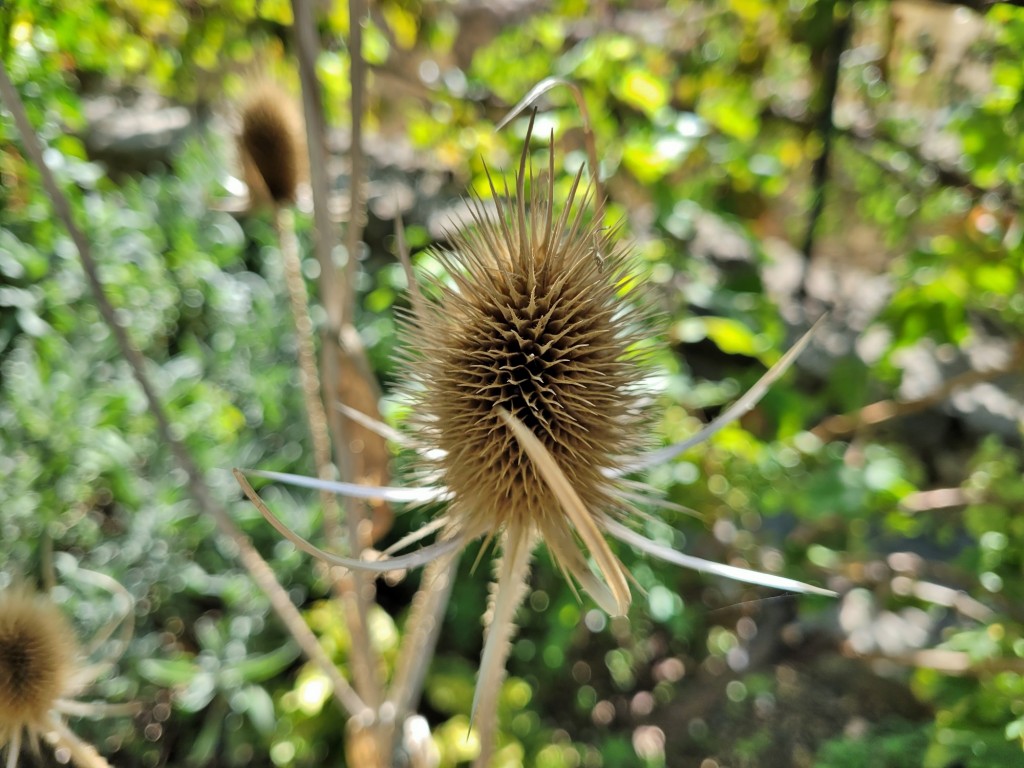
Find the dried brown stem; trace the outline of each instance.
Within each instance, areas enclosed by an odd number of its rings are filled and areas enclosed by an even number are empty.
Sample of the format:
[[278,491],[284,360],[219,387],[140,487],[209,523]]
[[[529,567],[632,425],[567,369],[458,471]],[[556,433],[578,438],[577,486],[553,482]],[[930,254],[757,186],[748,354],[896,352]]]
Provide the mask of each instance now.
[[320,298],[328,316],[328,332],[336,336],[341,324],[341,288],[333,257],[338,241],[329,210],[329,197],[328,154],[326,140],[326,127],[319,82],[316,73],[316,58],[319,46],[312,6],[307,0],[293,0],[293,30],[302,94],[304,119],[306,128],[311,191],[314,205],[314,250],[320,266],[319,286]]
[[975,677],[980,677],[1006,671],[1019,673],[1024,673],[1024,659],[1016,658],[995,658],[972,660],[967,652],[944,649],[922,649],[902,654],[888,654],[880,652],[857,653],[846,647],[847,655],[856,658],[884,661],[917,668],[932,669],[948,675]]
[[1019,370],[1024,363],[1024,340],[1016,344],[1013,352],[1005,363],[985,371],[968,371],[946,381],[941,387],[930,394],[918,399],[901,401],[889,399],[876,402],[849,413],[828,417],[810,431],[824,442],[847,437],[864,429],[876,427],[891,420],[923,411],[940,404],[950,397],[956,390],[988,381]]
[[[290,209],[281,207],[276,210],[275,222],[284,264],[285,279],[296,336],[297,358],[306,413],[313,445],[315,467],[318,478],[322,480],[334,480],[334,475],[327,418],[321,395],[321,389],[313,340],[313,333],[297,240],[294,229],[294,219]],[[337,502],[333,494],[321,490],[320,495],[323,512],[325,533],[330,541],[337,541],[341,538],[338,529],[339,514]]]
[[900,575],[893,578],[890,586],[895,594],[914,597],[920,600],[956,610],[964,616],[982,623],[989,621],[994,613],[992,609],[961,590],[932,582],[916,579],[909,576]]
[[484,648],[481,657],[473,705],[472,715],[479,729],[480,752],[473,764],[474,768],[489,768],[496,744],[498,728],[498,704],[501,686],[506,674],[506,663],[516,629],[515,614],[528,592],[529,565],[534,543],[531,533],[517,539],[507,532],[503,535],[502,554],[495,564],[495,580],[491,585],[491,592],[485,622]]
[[232,520],[226,509],[214,500],[202,473],[181,440],[175,437],[169,418],[146,372],[145,358],[131,340],[109,299],[98,272],[89,241],[74,220],[69,201],[60,189],[43,158],[42,149],[5,67],[0,61],[0,97],[13,115],[26,152],[40,174],[42,183],[58,217],[64,225],[77,249],[88,283],[101,315],[113,334],[120,350],[145,396],[163,442],[168,445],[176,462],[186,475],[188,489],[200,510],[214,521],[221,533],[232,541],[237,549],[240,562],[268,598],[271,606],[307,657],[317,665],[332,682],[334,697],[343,711],[353,714],[366,710],[363,702],[335,667],[266,562]]
[[[345,274],[345,285],[351,292],[358,262],[358,253],[362,237],[363,189],[365,170],[365,159],[363,149],[363,114],[365,107],[366,69],[362,54],[362,22],[366,10],[363,0],[349,0],[349,42],[351,95],[350,100],[350,113],[351,133],[349,151],[350,170],[349,189],[350,198],[348,227],[346,233],[346,245],[348,253]],[[347,324],[352,324],[354,313],[354,297],[349,295],[344,303],[342,321]]]
[[[353,303],[351,281],[340,278],[332,257],[338,243],[329,208],[329,187],[326,124],[315,65],[319,44],[312,4],[305,0],[293,0],[294,32],[306,122],[316,237],[315,246],[320,268],[320,297],[328,316],[321,365],[324,390],[332,400],[341,387],[342,363],[351,354],[344,341],[357,333],[346,333],[346,319]],[[352,667],[361,695],[374,710],[383,699],[383,688],[377,676],[379,667],[366,626],[373,581],[360,574],[348,574],[340,579],[338,584],[352,640]],[[350,481],[354,478],[353,459],[340,416],[333,408],[327,417],[338,471],[342,480]],[[362,505],[346,499],[345,512],[350,550],[357,556],[367,539],[360,532]],[[354,16],[349,27],[358,27],[358,18]],[[353,263],[356,254],[349,251],[349,266]],[[345,277],[349,277],[349,267],[345,267]]]
[[413,600],[397,662],[393,681],[388,696],[388,701],[394,706],[396,722],[400,724],[413,711],[421,692],[429,662],[433,656],[457,570],[459,557],[455,554],[432,562],[424,571],[421,586]]
[[[298,366],[306,413],[313,444],[314,458],[317,477],[322,480],[334,480],[334,468],[331,458],[331,445],[327,416],[321,395],[321,385],[316,363],[312,326],[292,213],[288,208],[277,208],[275,221],[284,263],[286,282],[296,336]],[[357,689],[368,704],[374,707],[379,700],[381,687],[370,647],[369,637],[364,631],[353,649],[354,662],[352,672]],[[335,587],[342,601],[349,624],[365,627],[365,622],[357,604],[355,576],[347,574],[335,579]],[[335,496],[327,491],[320,491],[325,536],[330,541],[337,542],[342,540],[339,510]]]
[[900,500],[899,506],[901,511],[912,513],[919,513],[959,507],[972,503],[972,495],[961,487],[934,489],[912,493]]

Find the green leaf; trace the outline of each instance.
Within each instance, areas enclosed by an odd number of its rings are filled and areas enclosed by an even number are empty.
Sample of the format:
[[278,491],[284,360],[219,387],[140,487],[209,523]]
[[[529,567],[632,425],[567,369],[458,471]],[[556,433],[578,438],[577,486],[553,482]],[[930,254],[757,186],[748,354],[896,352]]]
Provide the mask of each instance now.
[[276,676],[290,665],[299,655],[299,648],[291,641],[284,643],[273,651],[260,655],[250,656],[235,664],[234,668],[241,680],[250,683],[256,683],[264,681]]
[[725,353],[740,355],[757,358],[768,350],[770,345],[765,337],[755,333],[746,325],[736,320],[722,317],[707,317],[702,319],[707,337],[712,341]]
[[190,683],[195,676],[199,672],[199,668],[192,659],[183,657],[178,659],[159,659],[151,658],[142,660],[138,666],[139,675],[157,685],[164,687],[173,687]]

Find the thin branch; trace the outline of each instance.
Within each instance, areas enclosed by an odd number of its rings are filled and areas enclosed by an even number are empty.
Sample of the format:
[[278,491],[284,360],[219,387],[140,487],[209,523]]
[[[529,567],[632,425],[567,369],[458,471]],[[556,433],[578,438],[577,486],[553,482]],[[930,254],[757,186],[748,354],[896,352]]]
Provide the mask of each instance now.
[[319,82],[316,73],[316,58],[319,45],[311,3],[306,0],[293,0],[293,30],[301,87],[309,160],[310,183],[314,210],[314,249],[320,268],[319,285],[320,299],[327,313],[329,334],[336,337],[341,327],[341,291],[337,269],[332,258],[338,242],[329,209],[328,154],[326,140],[326,126]]
[[980,14],[984,14],[993,7],[999,5],[1018,6],[1016,7],[1024,6],[1024,1],[1020,0],[928,0],[934,4],[968,8]]
[[[902,185],[913,185],[914,190],[925,189],[934,184],[967,190],[975,200],[983,195],[994,194],[1019,206],[1020,198],[1012,187],[1005,184],[989,187],[978,186],[967,173],[938,159],[927,157],[918,147],[904,143],[877,126],[870,129],[853,125],[833,125],[834,135],[848,140],[857,151],[883,170],[897,178]],[[884,145],[897,152],[904,154],[920,169],[927,169],[933,176],[934,181],[927,183],[922,181],[917,172],[897,168],[887,161],[876,156],[871,150],[876,145]],[[781,122],[808,133],[815,128],[813,122],[771,107],[761,111],[761,120]]]
[[933,582],[929,582],[902,575],[898,575],[891,580],[891,588],[895,594],[914,597],[920,600],[956,610],[964,616],[980,623],[985,623],[991,620],[994,614],[993,610],[964,591]]
[[[363,187],[365,171],[365,160],[363,148],[363,116],[365,107],[366,69],[362,54],[362,22],[366,11],[363,0],[349,0],[349,45],[350,67],[350,113],[351,131],[349,151],[350,169],[349,188],[350,200],[348,225],[346,235],[348,255],[345,284],[350,290],[354,284],[362,235],[363,213]],[[354,320],[354,296],[347,296],[343,306],[343,322],[349,324]]]
[[[958,188],[966,190],[975,198],[994,193],[1019,203],[1012,189],[1007,184],[989,188],[980,186],[973,181],[968,174],[956,168],[925,156],[919,148],[903,143],[884,132],[877,130],[870,131],[852,126],[835,128],[837,134],[848,139],[859,152],[893,175],[903,180],[908,177],[907,171],[894,168],[891,163],[875,157],[870,150],[871,145],[884,144],[907,156],[920,168],[930,170],[934,175],[934,183],[941,186]],[[914,183],[921,184],[915,176]]]
[[239,560],[268,598],[271,606],[307,657],[317,665],[333,684],[333,694],[340,707],[351,715],[365,711],[365,705],[331,661],[268,565],[249,540],[237,527],[224,507],[215,502],[203,475],[181,440],[176,437],[168,416],[146,372],[146,360],[130,339],[113,306],[100,279],[89,241],[75,222],[68,199],[62,192],[43,158],[42,149],[4,65],[0,61],[0,97],[14,117],[26,152],[40,173],[42,183],[58,217],[64,225],[77,249],[89,285],[101,315],[113,334],[120,350],[145,396],[163,442],[168,445],[177,464],[185,473],[189,491],[200,510],[214,521],[221,533],[232,541],[237,548]]
[[828,417],[810,431],[824,442],[846,437],[866,428],[872,428],[897,418],[923,411],[940,404],[949,398],[958,389],[989,381],[1020,370],[1024,362],[1024,340],[1017,342],[1011,355],[1003,364],[984,371],[968,371],[948,380],[934,392],[918,399],[901,401],[889,399],[876,402],[849,413]]
[[971,677],[980,677],[1006,671],[1020,674],[1024,672],[1024,659],[1001,657],[974,660],[967,652],[944,649],[922,649],[901,654],[891,654],[880,652],[861,653],[853,651],[848,647],[843,647],[848,656],[861,659],[887,661],[911,667],[935,670],[947,675]]
[[952,509],[972,504],[972,494],[959,487],[942,488],[916,492],[906,496],[898,502],[900,510],[909,513],[920,513],[946,509]]
[[812,260],[819,220],[824,210],[833,140],[835,132],[834,112],[839,80],[841,58],[850,41],[853,25],[853,15],[848,5],[840,0],[831,0],[832,36],[824,52],[823,75],[819,90],[820,108],[816,129],[822,144],[820,153],[814,160],[811,171],[812,201],[808,216],[808,222],[802,250],[805,260],[805,279],[801,282],[800,291],[801,297],[806,295],[807,266]]

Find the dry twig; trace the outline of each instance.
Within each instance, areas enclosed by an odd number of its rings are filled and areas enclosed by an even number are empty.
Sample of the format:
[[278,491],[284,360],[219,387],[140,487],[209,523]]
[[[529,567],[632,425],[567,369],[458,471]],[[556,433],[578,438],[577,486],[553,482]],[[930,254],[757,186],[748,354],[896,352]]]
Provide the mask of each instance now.
[[1024,363],[1024,341],[1019,341],[1010,356],[1003,364],[984,371],[968,371],[948,380],[939,388],[929,395],[913,400],[903,400],[887,399],[870,404],[850,413],[828,417],[810,431],[825,442],[846,437],[866,428],[872,428],[894,419],[923,411],[942,403],[959,389],[992,380],[1007,374],[1019,371]]

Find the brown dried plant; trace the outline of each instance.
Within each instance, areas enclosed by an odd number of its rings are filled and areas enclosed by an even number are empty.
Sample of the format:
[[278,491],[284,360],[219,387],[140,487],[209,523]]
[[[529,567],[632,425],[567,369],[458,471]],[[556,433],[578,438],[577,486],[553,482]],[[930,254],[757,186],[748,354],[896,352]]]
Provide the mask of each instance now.
[[[570,584],[579,584],[608,614],[625,615],[631,602],[627,571],[604,539],[609,534],[653,556],[703,571],[785,590],[825,594],[829,591],[770,574],[704,561],[642,536],[631,526],[645,514],[637,507],[635,485],[626,475],[668,460],[711,435],[750,409],[807,344],[810,331],[740,400],[691,440],[644,454],[648,423],[642,391],[647,372],[636,347],[651,328],[626,253],[586,210],[589,195],[581,190],[581,174],[577,174],[564,201],[555,200],[553,148],[544,178],[537,179],[528,165],[531,122],[512,193],[499,194],[492,182],[493,216],[483,201],[472,201],[473,227],[452,236],[452,250],[433,254],[445,267],[449,281],[431,280],[428,291],[420,291],[405,256],[413,309],[404,322],[406,393],[412,416],[404,443],[417,450],[428,486],[420,488],[377,488],[253,470],[247,474],[351,496],[403,502],[448,501],[445,513],[385,551],[386,558],[372,562],[328,553],[298,536],[275,518],[238,469],[235,474],[246,493],[273,525],[300,548],[334,565],[376,572],[404,569],[451,556],[473,540],[497,541],[501,552],[485,624],[487,628],[473,709],[481,734],[480,766],[486,765],[493,745],[497,698],[518,607],[526,591],[531,553],[541,540]],[[405,556],[394,553],[435,532],[437,541]]]

